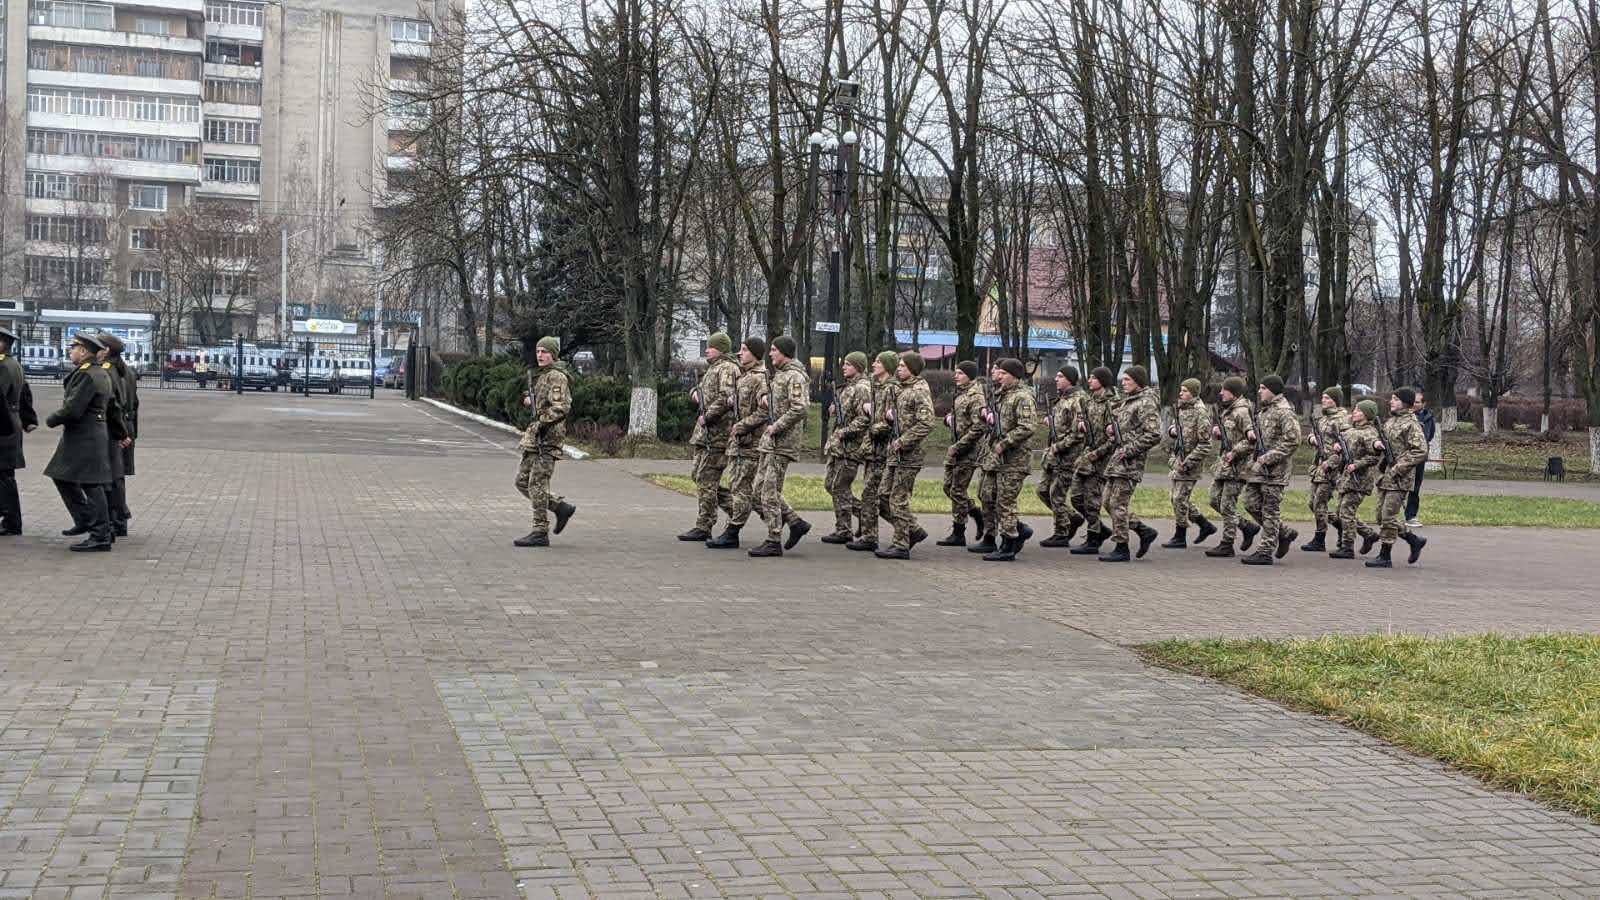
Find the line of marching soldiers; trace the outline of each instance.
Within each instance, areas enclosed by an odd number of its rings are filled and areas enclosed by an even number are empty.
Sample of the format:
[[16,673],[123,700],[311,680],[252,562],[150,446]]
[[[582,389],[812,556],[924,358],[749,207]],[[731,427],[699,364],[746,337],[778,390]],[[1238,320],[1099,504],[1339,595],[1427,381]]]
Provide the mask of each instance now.
[[[1205,555],[1226,558],[1242,553],[1247,565],[1270,565],[1285,556],[1299,534],[1281,522],[1280,507],[1302,439],[1315,447],[1310,500],[1317,531],[1301,549],[1350,560],[1382,543],[1368,567],[1390,567],[1393,543],[1403,539],[1414,564],[1427,541],[1406,527],[1402,514],[1415,467],[1426,462],[1427,448],[1408,387],[1389,396],[1389,417],[1380,424],[1377,403],[1367,398],[1346,412],[1337,386],[1324,392],[1306,435],[1276,374],[1261,378],[1252,404],[1243,378],[1230,377],[1221,385],[1219,410],[1209,411],[1196,378],[1183,381],[1169,427],[1163,429],[1156,393],[1143,366],[1131,366],[1118,377],[1098,366],[1081,388],[1079,370],[1065,365],[1055,374],[1056,399],[1041,412],[1020,359],[998,359],[985,381],[971,360],[957,365],[954,409],[944,418],[952,439],[944,460],[944,492],[951,502],[951,530],[938,546],[965,546],[988,561],[1013,561],[1034,533],[1017,514],[1019,495],[1031,468],[1030,442],[1041,426],[1048,432],[1037,496],[1052,510],[1053,532],[1038,545],[1118,563],[1145,556],[1159,534],[1132,514],[1132,501],[1149,453],[1166,440],[1171,456],[1171,500],[1177,527],[1163,548],[1186,549],[1191,525],[1197,545],[1221,530],[1221,541]],[[812,529],[782,498],[785,471],[801,450],[808,397],[806,376],[789,337],[745,339],[736,356],[726,333],[708,340],[708,368],[694,392],[700,412],[692,439],[699,510],[694,527],[677,537],[716,549],[736,549],[750,514],[760,515],[767,527],[766,540],[748,552],[753,557],[781,556]],[[911,548],[929,537],[911,511],[912,494],[936,417],[920,354],[885,350],[869,361],[861,351],[848,354],[841,365],[844,385],[827,411],[835,426],[824,450],[836,527],[820,540],[889,559],[908,559]],[[1220,527],[1194,507],[1191,494],[1206,469],[1215,442],[1219,449],[1210,494]],[[1358,508],[1375,489],[1379,495],[1376,529],[1359,521]],[[880,519],[894,528],[890,545],[879,547]],[[719,510],[728,516],[723,532],[713,535]],[[1332,551],[1325,542],[1330,525],[1338,534]],[[978,504],[968,493],[977,478]],[[966,540],[969,518],[977,540]],[[770,379],[762,357],[775,367]],[[852,493],[859,474],[862,494]],[[1071,545],[1081,528],[1086,539]]]
[[[56,451],[43,473],[53,480],[74,524],[61,534],[85,538],[68,549],[79,552],[110,551],[117,536],[127,536],[127,523],[132,516],[127,504],[126,477],[134,474],[134,450],[139,406],[136,375],[122,360],[123,342],[114,335],[79,333],[67,351],[73,367],[63,380],[62,407],[45,418],[46,427],[62,429]],[[24,468],[23,438],[39,426],[24,372],[11,353],[18,337],[0,326],[0,505],[0,535],[19,535],[22,530],[22,511],[15,478],[16,470]]]

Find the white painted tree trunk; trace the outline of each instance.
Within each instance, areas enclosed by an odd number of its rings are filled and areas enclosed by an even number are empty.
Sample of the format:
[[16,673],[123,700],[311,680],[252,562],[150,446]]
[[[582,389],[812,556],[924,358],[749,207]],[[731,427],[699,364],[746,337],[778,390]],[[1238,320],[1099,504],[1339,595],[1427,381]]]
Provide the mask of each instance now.
[[1457,406],[1453,403],[1442,407],[1439,420],[1439,428],[1435,431],[1453,431],[1457,426],[1459,422],[1459,411]]
[[1590,467],[1591,473],[1600,474],[1600,427],[1591,427],[1589,430],[1589,445]]
[[1541,414],[1540,434],[1545,434],[1549,432],[1550,426],[1550,421],[1548,413],[1544,414]]
[[1483,433],[1488,434],[1495,433],[1498,429],[1498,422],[1497,409],[1486,406],[1482,408],[1482,429]]
[[1425,471],[1430,472],[1442,471],[1441,461],[1443,457],[1443,436],[1446,430],[1442,427],[1435,427],[1434,438],[1429,442],[1428,455],[1428,460],[1425,464]]
[[655,388],[645,387],[634,387],[631,391],[628,435],[657,436],[658,410],[658,396]]

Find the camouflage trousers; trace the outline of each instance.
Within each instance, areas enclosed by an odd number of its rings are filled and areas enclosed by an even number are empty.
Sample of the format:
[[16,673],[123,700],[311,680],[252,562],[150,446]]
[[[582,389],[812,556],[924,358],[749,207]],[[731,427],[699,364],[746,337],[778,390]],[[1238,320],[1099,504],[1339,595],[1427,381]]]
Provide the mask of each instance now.
[[1218,514],[1222,521],[1220,541],[1224,544],[1232,545],[1236,537],[1240,521],[1238,502],[1244,484],[1240,480],[1219,477],[1214,480],[1210,493],[1210,506]]
[[869,459],[864,462],[863,475],[863,486],[858,508],[858,522],[856,536],[858,540],[876,543],[878,538],[878,526],[880,516],[886,517],[887,507],[886,487],[884,477],[887,465],[884,459]]
[[729,527],[741,528],[746,524],[755,505],[754,482],[760,457],[753,455],[740,455],[732,458],[727,468],[728,486],[718,490],[718,506],[729,516]]
[[945,465],[943,476],[943,493],[951,502],[951,519],[954,527],[964,529],[967,519],[974,504],[969,492],[973,478],[976,473],[976,466],[968,462],[958,462]]
[[1111,539],[1113,543],[1122,544],[1128,543],[1130,530],[1137,531],[1143,529],[1143,523],[1131,514],[1131,504],[1138,482],[1134,479],[1119,477],[1107,478],[1104,493],[1104,506],[1111,519]]
[[861,466],[861,461],[835,455],[828,460],[825,478],[825,486],[832,499],[835,521],[835,534],[854,534],[855,519],[862,513],[861,501],[852,494],[852,485]]
[[523,451],[515,482],[518,491],[529,500],[532,510],[532,534],[548,534],[548,512],[553,511],[562,498],[550,494],[549,487],[556,461],[546,453],[535,451]]
[[1338,520],[1341,524],[1337,546],[1341,550],[1353,550],[1355,539],[1358,535],[1363,538],[1376,537],[1377,533],[1374,529],[1359,520],[1359,508],[1368,493],[1357,491],[1344,491],[1339,494],[1337,511]]
[[728,458],[722,450],[702,447],[696,450],[691,476],[695,482],[698,507],[695,528],[710,531],[716,526],[717,512],[723,491],[721,484],[723,474],[728,465]]
[[1406,526],[1403,513],[1409,490],[1380,490],[1377,517],[1381,542],[1385,545],[1391,545],[1401,536],[1410,534],[1410,529]]
[[1064,534],[1075,525],[1081,525],[1086,518],[1077,510],[1071,496],[1071,490],[1074,478],[1070,472],[1061,467],[1050,467],[1043,470],[1035,492],[1042,503],[1051,510],[1053,519],[1053,534]]
[[783,490],[786,472],[791,460],[779,453],[763,453],[759,460],[754,483],[755,510],[767,526],[768,540],[781,543],[783,527],[795,521],[797,517],[783,495]]
[[1281,519],[1281,503],[1286,486],[1259,482],[1249,482],[1244,485],[1242,494],[1243,504],[1246,510],[1257,522],[1261,528],[1255,553],[1275,554],[1282,526]]
[[1315,523],[1315,530],[1319,533],[1325,532],[1328,527],[1330,518],[1329,511],[1329,504],[1336,492],[1336,484],[1331,481],[1312,482],[1310,493],[1310,509],[1313,514]]
[[984,513],[987,530],[998,538],[1014,538],[1019,535],[1018,518],[1018,504],[1020,493],[1028,473],[1024,471],[1002,470],[984,470],[981,476],[979,494]]
[[1198,524],[1202,517],[1192,501],[1192,494],[1196,485],[1196,481],[1184,479],[1171,481],[1170,497],[1174,515],[1175,524],[1179,527],[1185,527],[1192,522]]
[[887,517],[893,528],[893,547],[910,550],[911,545],[911,534],[919,526],[912,510],[912,497],[920,467],[902,466],[888,466],[884,478],[888,510]]
[[1099,516],[1105,492],[1105,479],[1097,473],[1075,472],[1072,476],[1069,494],[1071,505],[1088,524],[1088,534],[1090,539],[1104,539],[1109,530]]

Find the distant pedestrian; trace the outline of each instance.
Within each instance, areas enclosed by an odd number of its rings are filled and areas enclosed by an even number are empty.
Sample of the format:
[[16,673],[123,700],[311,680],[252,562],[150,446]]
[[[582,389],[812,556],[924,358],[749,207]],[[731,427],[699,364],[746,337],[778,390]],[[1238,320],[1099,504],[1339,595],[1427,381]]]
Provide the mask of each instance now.
[[[1436,431],[1436,418],[1426,404],[1423,390],[1418,387],[1412,409],[1416,416],[1417,424],[1421,427],[1423,436],[1430,452]],[[1411,528],[1422,527],[1418,517],[1420,506],[1420,493],[1425,475],[1426,463],[1415,466],[1414,485],[1406,500],[1406,525]]]
[[15,475],[17,469],[25,468],[24,435],[36,429],[37,418],[33,411],[24,371],[11,353],[18,337],[7,328],[0,326],[0,536],[19,535],[22,530],[22,511]]

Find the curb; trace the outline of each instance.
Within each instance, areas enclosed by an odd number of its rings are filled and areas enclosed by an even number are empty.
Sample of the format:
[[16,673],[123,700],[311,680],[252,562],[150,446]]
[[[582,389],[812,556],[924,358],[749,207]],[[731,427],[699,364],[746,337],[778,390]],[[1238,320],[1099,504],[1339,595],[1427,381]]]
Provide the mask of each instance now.
[[[467,419],[481,425],[520,437],[524,433],[513,426],[432,398],[421,397],[417,399],[439,409]],[[580,460],[589,458],[591,454],[570,445],[562,444],[562,451],[569,459]]]

